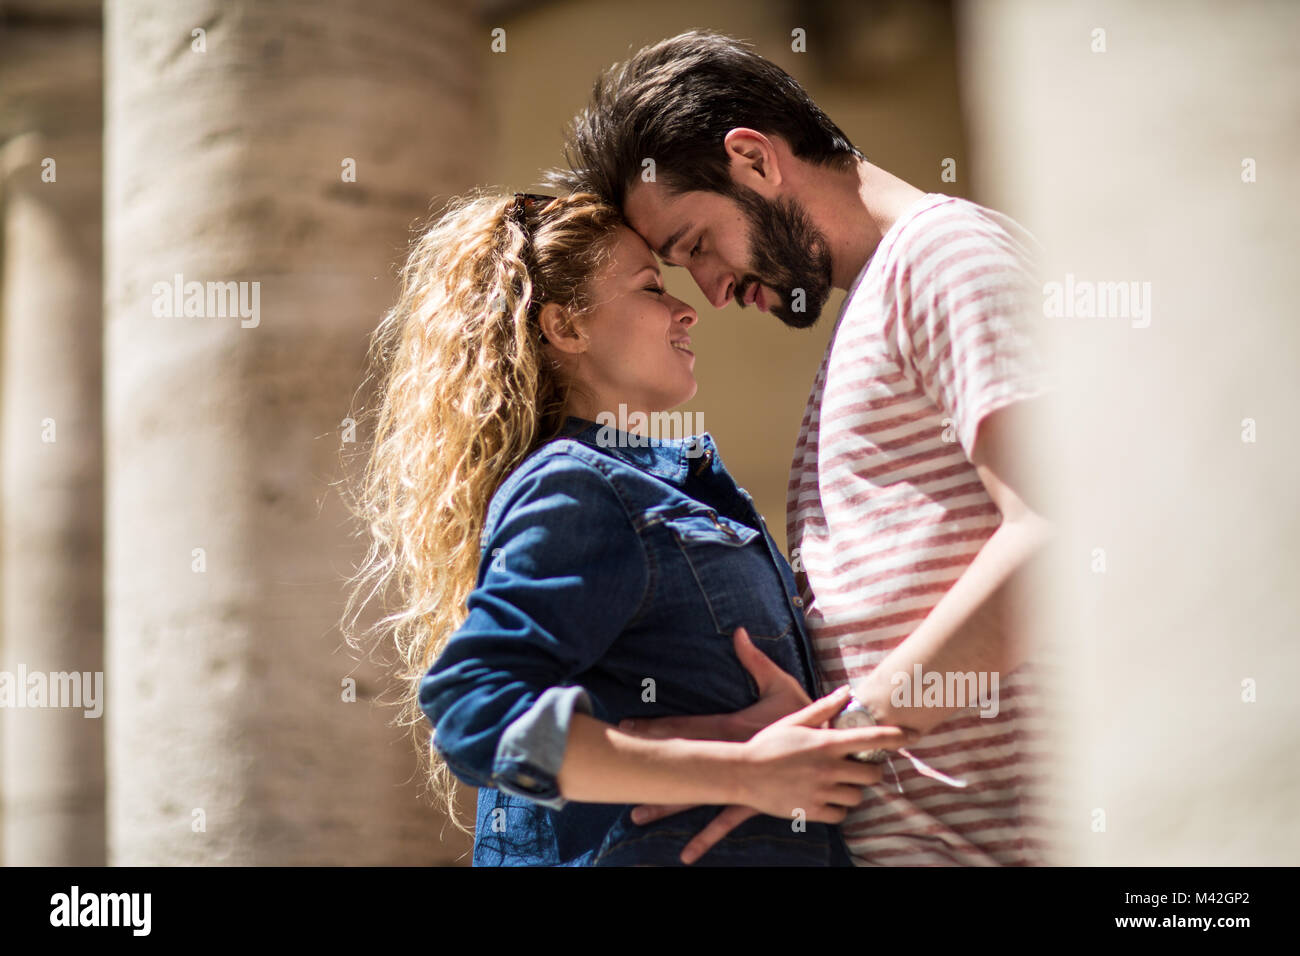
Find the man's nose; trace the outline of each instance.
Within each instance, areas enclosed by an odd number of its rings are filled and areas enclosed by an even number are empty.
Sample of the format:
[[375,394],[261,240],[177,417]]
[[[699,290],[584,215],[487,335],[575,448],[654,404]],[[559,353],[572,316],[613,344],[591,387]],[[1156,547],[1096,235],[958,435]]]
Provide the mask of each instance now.
[[731,283],[731,276],[722,270],[711,270],[711,274],[701,267],[690,270],[697,285],[713,307],[719,309],[724,308],[728,301],[728,289]]

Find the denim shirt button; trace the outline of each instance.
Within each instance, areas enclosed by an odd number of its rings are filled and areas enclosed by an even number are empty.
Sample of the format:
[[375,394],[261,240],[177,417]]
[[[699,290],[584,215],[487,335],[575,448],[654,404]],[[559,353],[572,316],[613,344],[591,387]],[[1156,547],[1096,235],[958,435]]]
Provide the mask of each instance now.
[[797,608],[803,608],[804,604],[803,600],[800,596],[796,595],[791,598],[793,605]]

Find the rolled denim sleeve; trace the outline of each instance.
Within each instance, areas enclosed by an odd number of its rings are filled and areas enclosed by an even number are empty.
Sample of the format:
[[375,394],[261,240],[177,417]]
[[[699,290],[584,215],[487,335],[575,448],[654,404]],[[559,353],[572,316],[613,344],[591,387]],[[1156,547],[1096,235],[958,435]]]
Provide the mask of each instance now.
[[494,766],[494,777],[500,789],[555,809],[561,809],[568,801],[560,795],[555,782],[564,758],[569,725],[575,710],[592,715],[590,697],[582,687],[571,686],[547,688],[529,710],[506,728],[498,744]]
[[468,614],[420,685],[420,706],[435,728],[434,745],[458,779],[478,787],[494,787],[558,810],[567,802],[559,793],[558,778],[573,712],[593,713],[590,696],[573,681],[596,663],[641,608],[649,583],[649,563],[640,539],[614,487],[596,465],[568,453],[551,453],[501,490],[506,497],[490,532],[478,582],[467,603]]

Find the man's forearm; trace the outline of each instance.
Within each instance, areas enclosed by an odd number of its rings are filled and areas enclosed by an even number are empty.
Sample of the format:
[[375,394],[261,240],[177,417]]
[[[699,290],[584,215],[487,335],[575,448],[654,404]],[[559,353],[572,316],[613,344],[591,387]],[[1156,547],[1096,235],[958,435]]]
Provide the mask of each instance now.
[[677,739],[651,739],[632,736],[585,714],[574,713],[569,729],[564,759],[557,779],[562,796],[571,800],[600,803],[730,804],[742,802],[739,765],[741,744],[732,742]]
[[914,700],[925,701],[925,686],[914,687],[917,665],[922,674],[939,674],[946,690],[950,673],[984,675],[990,687],[993,674],[1003,675],[1018,668],[1027,655],[1026,643],[1018,634],[1026,581],[1049,536],[1048,522],[1030,513],[1015,521],[1003,523],[922,623],[866,677],[854,683],[854,694],[870,707],[878,722],[924,731],[932,729],[963,708],[977,705],[976,700],[951,700],[945,692],[938,706],[912,706]]

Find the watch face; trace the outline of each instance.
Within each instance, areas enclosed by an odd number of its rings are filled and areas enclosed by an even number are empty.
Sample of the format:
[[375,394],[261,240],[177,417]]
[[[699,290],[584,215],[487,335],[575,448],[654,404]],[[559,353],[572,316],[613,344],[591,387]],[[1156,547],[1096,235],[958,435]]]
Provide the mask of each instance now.
[[[838,729],[849,729],[878,726],[870,714],[864,707],[856,703],[850,703],[847,707],[834,717],[832,721],[832,726]],[[886,753],[883,749],[873,751],[863,751],[853,755],[853,759],[870,763],[880,763],[885,759]]]
[[874,722],[869,713],[860,707],[852,706],[837,714],[833,722],[833,726],[840,729],[848,729],[874,726]]

